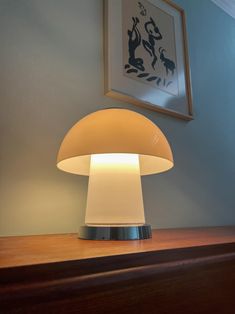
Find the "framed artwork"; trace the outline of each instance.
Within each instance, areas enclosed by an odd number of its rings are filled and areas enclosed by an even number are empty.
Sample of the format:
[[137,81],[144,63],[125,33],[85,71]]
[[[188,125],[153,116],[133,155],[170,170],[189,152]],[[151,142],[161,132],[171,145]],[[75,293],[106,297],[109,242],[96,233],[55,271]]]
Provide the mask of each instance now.
[[193,119],[189,60],[188,55],[186,32],[185,17],[184,10],[168,0],[104,0],[104,31],[105,71],[105,95],[138,105],[146,107],[150,109],[188,120]]

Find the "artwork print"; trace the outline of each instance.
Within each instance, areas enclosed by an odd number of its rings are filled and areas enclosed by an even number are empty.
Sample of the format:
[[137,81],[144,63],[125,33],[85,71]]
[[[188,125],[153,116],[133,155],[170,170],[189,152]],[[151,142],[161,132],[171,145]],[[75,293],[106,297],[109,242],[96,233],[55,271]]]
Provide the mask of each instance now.
[[105,95],[138,106],[189,121],[193,119],[192,98],[190,72],[190,64],[188,54],[186,23],[185,11],[175,3],[170,0],[104,0],[104,81]]
[[122,23],[123,45],[123,74],[129,78],[148,84],[157,89],[178,97],[179,92],[178,83],[178,73],[176,57],[175,36],[174,21],[173,17],[151,3],[145,0],[122,0]]

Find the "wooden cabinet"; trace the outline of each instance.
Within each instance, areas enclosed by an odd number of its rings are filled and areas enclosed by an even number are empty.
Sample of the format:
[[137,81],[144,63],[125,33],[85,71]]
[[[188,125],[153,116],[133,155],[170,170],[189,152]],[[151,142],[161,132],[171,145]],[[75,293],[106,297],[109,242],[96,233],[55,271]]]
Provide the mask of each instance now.
[[78,240],[75,234],[0,238],[0,313],[91,313],[140,313],[169,314],[216,313],[235,314],[235,227],[218,227],[216,228],[203,228],[155,230],[152,239],[139,241],[96,241]]

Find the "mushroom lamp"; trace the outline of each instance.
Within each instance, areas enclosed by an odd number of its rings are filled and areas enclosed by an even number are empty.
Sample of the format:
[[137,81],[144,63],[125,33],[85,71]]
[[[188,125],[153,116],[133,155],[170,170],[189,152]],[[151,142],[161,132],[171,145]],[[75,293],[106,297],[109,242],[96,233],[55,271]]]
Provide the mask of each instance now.
[[130,240],[151,238],[151,226],[145,223],[145,218],[141,182],[141,176],[164,172],[173,167],[173,158],[171,149],[166,138],[160,129],[152,122],[144,116],[131,110],[116,108],[110,108],[97,111],[86,116],[76,123],[68,132],[63,140],[58,153],[57,166],[60,170],[79,175],[89,176],[87,202],[85,216],[85,225],[79,228],[79,238],[101,240]]

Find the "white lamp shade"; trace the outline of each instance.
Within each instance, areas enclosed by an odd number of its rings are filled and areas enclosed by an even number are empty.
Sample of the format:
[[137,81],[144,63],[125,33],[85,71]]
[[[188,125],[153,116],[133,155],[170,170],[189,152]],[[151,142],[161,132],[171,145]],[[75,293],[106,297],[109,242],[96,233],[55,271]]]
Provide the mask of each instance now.
[[57,163],[58,168],[64,171],[81,175],[90,175],[90,169],[91,155],[96,154],[114,154],[118,153],[125,154],[139,154],[139,159],[140,175],[147,175],[166,171],[173,167],[173,158],[170,146],[166,138],[160,129],[148,119],[142,115],[133,111],[125,109],[112,108],[97,111],[88,115],[75,124],[67,133],[62,143],[58,154]]

